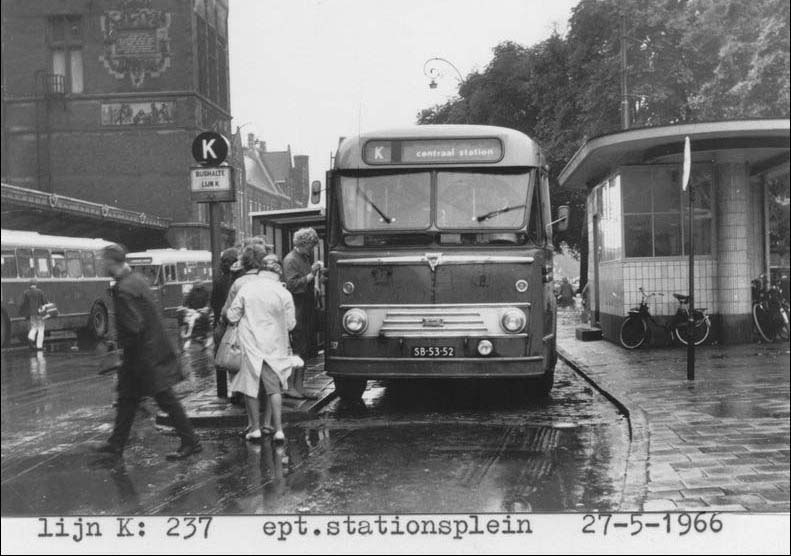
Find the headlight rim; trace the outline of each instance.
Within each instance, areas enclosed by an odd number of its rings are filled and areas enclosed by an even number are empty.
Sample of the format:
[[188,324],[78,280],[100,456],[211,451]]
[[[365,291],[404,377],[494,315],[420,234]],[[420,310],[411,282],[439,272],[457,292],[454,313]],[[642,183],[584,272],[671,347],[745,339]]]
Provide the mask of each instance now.
[[[353,308],[345,312],[342,318],[342,326],[344,331],[348,334],[355,336],[359,336],[365,333],[369,325],[369,320],[367,314],[363,309]],[[353,315],[358,315],[362,323],[362,327],[357,331],[351,330],[348,325],[348,319]]]
[[[513,308],[506,309],[501,316],[500,321],[501,328],[508,334],[518,334],[523,332],[527,326],[527,316],[524,311],[516,307],[511,307]],[[515,316],[519,318],[521,322],[520,326],[516,329],[512,329],[506,326],[506,319],[510,316]]]

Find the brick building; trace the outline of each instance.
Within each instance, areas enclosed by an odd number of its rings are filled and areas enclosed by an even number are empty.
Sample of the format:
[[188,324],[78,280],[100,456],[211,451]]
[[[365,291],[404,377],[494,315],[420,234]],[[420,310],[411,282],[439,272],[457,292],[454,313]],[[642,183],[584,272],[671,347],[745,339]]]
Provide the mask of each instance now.
[[[260,234],[264,231],[253,229],[249,214],[257,212],[288,209],[305,207],[307,205],[309,182],[309,157],[305,155],[292,155],[290,146],[284,151],[269,151],[265,142],[257,139],[254,134],[249,133],[244,150],[245,186],[244,202],[248,215],[245,220],[243,235]],[[234,141],[240,140],[235,136]]]
[[[209,243],[207,207],[191,202],[189,189],[190,143],[199,132],[212,129],[230,136],[230,113],[228,63],[228,0],[3,0],[2,5],[2,180],[6,183],[170,219],[169,242],[176,247],[207,248]],[[237,227],[243,212],[228,204],[222,208],[227,242],[233,241],[232,230]],[[235,163],[244,166],[238,156]]]

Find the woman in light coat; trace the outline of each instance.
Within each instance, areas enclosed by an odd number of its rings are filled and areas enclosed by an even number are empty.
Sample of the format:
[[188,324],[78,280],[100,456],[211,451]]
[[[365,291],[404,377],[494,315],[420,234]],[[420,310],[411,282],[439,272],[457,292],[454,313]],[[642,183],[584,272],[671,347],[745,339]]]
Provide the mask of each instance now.
[[245,395],[249,426],[245,438],[254,441],[261,438],[262,432],[260,420],[259,387],[263,384],[268,400],[267,415],[271,411],[272,429],[275,435],[274,439],[280,441],[284,440],[281,417],[283,388],[294,364],[289,341],[289,333],[296,325],[293,298],[280,281],[276,269],[276,262],[265,260],[265,251],[260,245],[251,245],[244,250],[243,258],[251,257],[261,262],[262,271],[256,276],[248,278],[236,294],[226,315],[229,323],[238,323],[238,337],[242,354],[242,367],[231,382],[231,389]]

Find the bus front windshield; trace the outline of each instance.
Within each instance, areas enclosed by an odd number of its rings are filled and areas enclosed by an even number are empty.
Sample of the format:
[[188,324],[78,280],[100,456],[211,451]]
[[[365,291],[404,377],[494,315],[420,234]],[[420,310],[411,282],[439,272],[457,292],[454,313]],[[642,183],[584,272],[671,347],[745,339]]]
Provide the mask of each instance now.
[[438,230],[457,230],[518,229],[524,227],[532,172],[506,173],[471,171],[436,171],[436,206],[432,215],[432,173],[418,172],[340,178],[345,228],[350,231],[386,230],[427,230],[433,224]]
[[159,285],[159,277],[161,265],[145,264],[139,265],[132,265],[131,267],[133,271],[142,274],[149,284],[149,285],[154,286]]

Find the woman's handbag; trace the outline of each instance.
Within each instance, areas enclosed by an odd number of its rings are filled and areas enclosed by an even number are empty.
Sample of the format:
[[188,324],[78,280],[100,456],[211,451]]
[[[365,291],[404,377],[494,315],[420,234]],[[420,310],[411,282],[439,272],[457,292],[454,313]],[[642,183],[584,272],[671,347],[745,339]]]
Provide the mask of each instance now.
[[229,326],[223,336],[215,357],[215,365],[231,372],[238,372],[241,367],[242,356],[238,338],[238,330],[237,326]]

